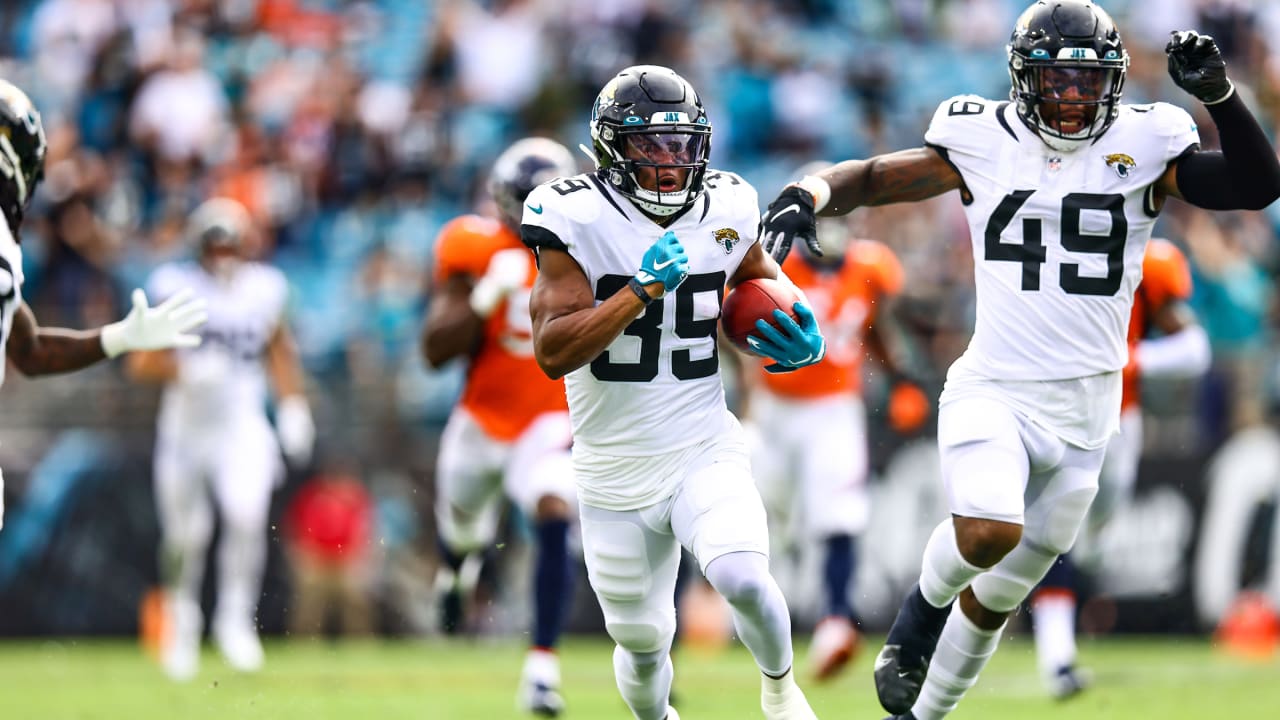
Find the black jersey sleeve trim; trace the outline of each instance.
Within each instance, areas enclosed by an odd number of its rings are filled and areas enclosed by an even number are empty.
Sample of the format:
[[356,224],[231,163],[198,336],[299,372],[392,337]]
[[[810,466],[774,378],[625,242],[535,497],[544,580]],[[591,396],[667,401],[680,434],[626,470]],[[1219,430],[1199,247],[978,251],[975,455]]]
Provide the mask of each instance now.
[[967,206],[975,200],[966,183],[965,183],[963,174],[950,158],[947,148],[942,146],[930,143],[925,143],[925,146],[937,152],[948,165],[961,177],[962,183],[960,190],[960,195],[962,203]]
[[995,116],[999,123],[1003,128],[1016,142],[1021,142],[1017,135],[1012,129],[1005,117],[1005,110],[1011,104],[1007,101],[999,104],[995,111]]
[[617,203],[600,180],[597,173],[587,175],[596,187],[599,192],[614,208],[624,219],[630,220],[625,211]]
[[536,253],[543,248],[548,248],[568,253],[567,245],[553,232],[545,227],[528,224],[522,224],[520,230],[521,239],[524,244]]

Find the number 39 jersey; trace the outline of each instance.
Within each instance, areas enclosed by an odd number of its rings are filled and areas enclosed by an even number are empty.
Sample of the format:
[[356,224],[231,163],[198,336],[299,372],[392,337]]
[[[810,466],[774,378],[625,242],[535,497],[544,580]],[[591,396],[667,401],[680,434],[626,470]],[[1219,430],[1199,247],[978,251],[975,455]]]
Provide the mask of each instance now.
[[1126,332],[1135,289],[1141,279],[1143,256],[1158,210],[1154,203],[1154,185],[1169,163],[1199,143],[1195,124],[1186,112],[1169,104],[1123,105],[1111,128],[1097,140],[1069,153],[1054,151],[1022,123],[1011,104],[963,95],[941,103],[925,136],[926,144],[941,152],[964,179],[962,193],[974,250],[977,303],[976,327],[968,349],[957,364],[978,375],[999,380],[1064,380],[1120,370],[1127,362]]
[[703,195],[662,228],[591,173],[557,180],[537,187],[526,200],[521,239],[535,250],[550,248],[567,252],[579,265],[589,280],[597,305],[616,293],[636,274],[646,250],[668,230],[675,233],[689,257],[689,276],[676,290],[651,303],[596,359],[566,376],[566,389],[576,445],[603,455],[635,457],[660,455],[698,443],[726,430],[729,422],[720,374],[716,332],[726,280],[734,274],[750,247],[756,242],[759,214],[756,190],[737,176],[726,172],[708,171]]

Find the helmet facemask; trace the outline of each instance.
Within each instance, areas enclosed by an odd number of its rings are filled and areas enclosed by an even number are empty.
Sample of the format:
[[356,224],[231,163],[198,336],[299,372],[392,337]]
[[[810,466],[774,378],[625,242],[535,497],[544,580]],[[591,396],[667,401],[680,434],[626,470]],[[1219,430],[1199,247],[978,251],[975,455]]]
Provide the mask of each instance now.
[[[662,128],[650,126],[635,130],[604,128],[605,134],[613,132],[617,139],[608,149],[619,156],[609,166],[610,182],[623,193],[652,215],[665,216],[673,214],[693,201],[702,188],[709,152],[710,128],[703,126]],[[622,176],[620,183],[615,180],[615,173]]]
[[1022,118],[1050,147],[1063,152],[1069,152],[1100,136],[1107,130],[1118,115],[1127,55],[1117,63],[1095,64],[1028,61],[1015,54],[1010,58],[1010,72],[1013,83],[1012,97]]

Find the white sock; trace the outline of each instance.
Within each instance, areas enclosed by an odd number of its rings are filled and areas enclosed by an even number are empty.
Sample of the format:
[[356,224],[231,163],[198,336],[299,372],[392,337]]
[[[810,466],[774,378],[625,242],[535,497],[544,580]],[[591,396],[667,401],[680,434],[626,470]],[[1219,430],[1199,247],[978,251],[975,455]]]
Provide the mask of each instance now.
[[1033,628],[1039,669],[1043,677],[1052,678],[1061,667],[1074,664],[1077,652],[1075,637],[1075,621],[1076,603],[1074,595],[1066,592],[1037,593],[1032,603]]
[[249,623],[250,627],[256,627],[256,613],[260,597],[262,580],[266,558],[266,537],[262,529],[237,528],[233,525],[223,529],[224,536],[219,540],[218,556],[219,574],[219,588],[215,616],[220,622]]
[[1003,626],[998,630],[982,630],[966,617],[958,604],[952,609],[929,667],[926,679],[920,695],[911,710],[917,720],[940,720],[954,709],[967,690],[975,684],[979,674],[997,648]]
[[952,518],[948,518],[937,526],[931,535],[924,552],[919,584],[921,593],[925,600],[935,607],[941,608],[952,602],[961,591],[970,584],[975,577],[986,570],[971,564],[963,558],[957,546]]
[[663,720],[667,714],[669,696],[673,675],[673,669],[668,648],[650,653],[633,653],[616,645],[613,657],[616,683],[621,695],[637,720]]
[[743,551],[730,553],[716,558],[706,566],[705,576],[711,584],[728,602],[732,610],[735,628],[739,638],[752,654],[759,668],[766,674],[776,676],[791,669],[793,658],[790,617],[784,596],[769,572],[767,558],[764,554]]

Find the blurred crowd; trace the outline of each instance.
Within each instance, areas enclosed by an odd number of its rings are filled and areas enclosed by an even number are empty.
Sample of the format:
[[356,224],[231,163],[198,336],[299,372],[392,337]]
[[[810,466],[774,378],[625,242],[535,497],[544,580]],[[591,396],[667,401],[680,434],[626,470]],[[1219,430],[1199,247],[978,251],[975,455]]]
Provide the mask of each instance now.
[[[713,166],[737,172],[757,186],[764,204],[807,160],[839,159],[917,145],[937,103],[959,92],[1001,98],[1009,92],[1003,44],[1025,0],[383,0],[8,0],[0,5],[0,75],[26,90],[42,113],[50,144],[46,178],[24,229],[25,295],[44,323],[82,327],[116,318],[126,296],[159,263],[190,252],[181,230],[190,211],[209,195],[233,196],[249,208],[258,226],[255,253],[285,269],[292,287],[291,320],[307,372],[320,435],[318,465],[350,470],[372,489],[380,542],[430,548],[428,489],[436,436],[457,391],[460,367],[429,373],[418,356],[417,337],[428,298],[433,236],[456,214],[488,207],[482,190],[489,165],[507,143],[530,134],[551,136],[571,147],[587,141],[587,117],[595,93],[619,68],[642,62],[673,66],[702,91],[714,129]],[[1156,230],[1188,251],[1196,276],[1195,307],[1212,340],[1216,365],[1202,387],[1152,390],[1147,451],[1177,455],[1204,454],[1237,429],[1264,422],[1277,400],[1274,279],[1280,211],[1208,215],[1174,202]],[[1167,79],[1163,50],[1169,30],[1193,27],[1215,36],[1228,57],[1230,73],[1273,132],[1280,116],[1280,3],[1246,0],[1102,0],[1118,21],[1133,60],[1124,94],[1127,102],[1167,101],[1203,113]],[[889,243],[903,260],[907,281],[901,312],[939,378],[967,342],[973,306],[969,239],[958,199],[951,195],[923,205],[862,211],[851,220],[859,234]],[[148,432],[155,400],[108,368],[37,389],[6,383],[3,430],[31,442],[0,450],[6,473],[20,477],[41,459],[33,450],[68,425],[125,426]],[[73,400],[78,390],[107,399],[88,407]],[[1199,123],[1205,145],[1216,143],[1207,115]]]

